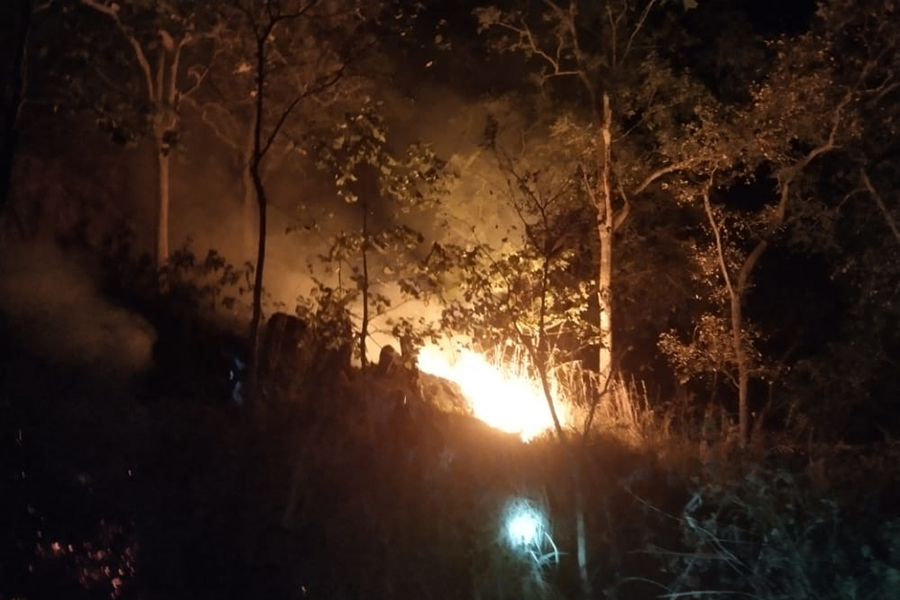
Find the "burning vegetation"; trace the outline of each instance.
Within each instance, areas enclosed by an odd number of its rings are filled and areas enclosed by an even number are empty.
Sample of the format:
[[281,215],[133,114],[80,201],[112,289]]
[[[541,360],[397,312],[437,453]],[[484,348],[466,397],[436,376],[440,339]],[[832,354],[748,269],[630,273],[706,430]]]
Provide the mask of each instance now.
[[418,366],[421,371],[454,382],[459,388],[473,415],[491,426],[507,433],[519,435],[526,442],[542,434],[553,433],[554,425],[548,402],[560,402],[558,410],[562,426],[568,427],[568,413],[571,408],[568,400],[560,397],[561,390],[555,380],[551,388],[551,398],[547,398],[521,354],[507,362],[491,362],[486,356],[467,349],[460,350],[456,356],[448,358],[439,346],[428,346],[418,353]]

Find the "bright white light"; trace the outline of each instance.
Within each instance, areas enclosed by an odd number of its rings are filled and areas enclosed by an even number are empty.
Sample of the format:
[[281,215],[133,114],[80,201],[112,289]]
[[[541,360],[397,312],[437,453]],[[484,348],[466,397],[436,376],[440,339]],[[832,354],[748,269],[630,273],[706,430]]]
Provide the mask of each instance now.
[[540,520],[536,516],[530,512],[522,512],[512,517],[507,524],[507,534],[513,546],[534,544],[539,538],[541,526]]
[[[510,363],[501,365],[493,364],[484,356],[469,350],[461,350],[455,360],[450,360],[441,348],[434,346],[425,346],[418,355],[418,368],[423,372],[450,380],[458,385],[476,417],[499,430],[519,435],[526,442],[555,426],[541,385],[527,375],[527,361],[522,357],[514,364]],[[567,407],[562,403],[557,403],[558,416],[564,427],[568,419]]]
[[523,556],[533,561],[536,568],[542,568],[551,564],[558,564],[560,554],[550,534],[550,525],[545,514],[537,504],[528,499],[519,497],[508,501],[503,513],[503,530],[507,542],[512,548]]

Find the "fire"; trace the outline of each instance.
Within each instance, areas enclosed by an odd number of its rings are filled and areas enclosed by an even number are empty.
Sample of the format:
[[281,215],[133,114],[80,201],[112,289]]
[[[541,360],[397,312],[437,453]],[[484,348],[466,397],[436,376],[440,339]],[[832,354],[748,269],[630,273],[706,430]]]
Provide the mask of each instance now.
[[[554,427],[553,420],[541,384],[528,376],[525,361],[499,366],[494,364],[483,355],[464,349],[460,351],[455,361],[451,361],[441,349],[435,346],[427,346],[421,350],[418,356],[418,368],[423,372],[450,380],[458,385],[476,417],[495,428],[508,433],[517,434],[526,442]],[[565,426],[567,414],[565,406],[558,402],[555,407],[561,425]]]

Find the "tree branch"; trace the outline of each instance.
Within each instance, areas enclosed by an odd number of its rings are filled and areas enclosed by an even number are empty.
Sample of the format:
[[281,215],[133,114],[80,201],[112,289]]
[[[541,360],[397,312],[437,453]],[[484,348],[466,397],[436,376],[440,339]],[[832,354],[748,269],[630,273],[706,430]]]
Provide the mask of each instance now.
[[169,85],[166,97],[168,105],[174,108],[178,93],[178,88],[177,84],[181,53],[184,46],[192,40],[191,34],[185,34],[177,43],[173,51],[173,57],[169,69]]
[[746,288],[751,273],[757,262],[769,245],[769,240],[764,238],[759,241],[744,261],[744,262],[738,274],[737,285],[738,294],[742,296]]
[[631,205],[620,181],[618,185],[620,194],[624,203],[623,207],[615,216],[613,222],[613,231],[618,230],[623,225],[630,213]]
[[[837,148],[836,140],[838,131],[844,111],[853,99],[855,88],[849,88],[832,113],[831,126],[827,140],[819,146],[813,149],[793,165],[782,169],[777,176],[781,191],[780,198],[771,223],[769,234],[774,233],[784,222],[791,189],[794,179],[817,157]],[[871,67],[870,63],[863,70],[858,82],[864,81]]]
[[102,3],[97,0],[80,0],[83,5],[88,7],[111,18],[119,30],[127,39],[134,51],[140,67],[143,73],[147,87],[148,98],[150,99],[151,103],[156,102],[153,83],[152,70],[141,45],[134,35],[130,33],[119,18],[117,5],[107,5]]
[[166,54],[164,46],[160,51],[158,57],[156,79],[156,85],[155,92],[152,99],[155,104],[161,104],[164,98],[165,98],[163,89],[165,73],[165,62]]
[[900,245],[900,231],[897,224],[881,196],[872,184],[864,167],[860,170],[863,183],[866,189],[872,197],[881,212],[893,234],[896,241]]
[[[227,109],[219,103],[215,102],[209,102],[201,105],[187,97],[182,99],[200,114],[201,119],[211,130],[218,139],[234,150],[238,150],[240,145],[237,130],[239,128],[233,111]],[[231,120],[230,124],[232,131],[228,133],[222,126],[222,117],[215,118],[209,113],[215,111],[225,116],[225,120]]]
[[711,205],[710,198],[710,190],[712,186],[715,173],[713,171],[708,182],[704,187],[702,193],[703,202],[708,221],[713,231],[715,239],[718,263],[722,274],[730,297],[734,297],[735,292],[725,258],[723,244],[719,225],[715,218]]
[[649,0],[644,9],[629,38],[626,44],[626,46],[622,54],[622,61],[625,60],[632,47],[634,39],[644,25],[648,15],[657,0]]
[[648,188],[651,184],[664,175],[681,170],[699,161],[696,159],[690,159],[659,168],[650,174],[637,186],[632,190],[631,194],[632,196],[640,194]]
[[319,80],[296,97],[282,112],[273,129],[263,145],[260,151],[261,156],[266,154],[273,143],[284,123],[299,103],[304,99],[313,96],[326,89],[336,84],[341,78],[350,62],[345,62],[331,74]]

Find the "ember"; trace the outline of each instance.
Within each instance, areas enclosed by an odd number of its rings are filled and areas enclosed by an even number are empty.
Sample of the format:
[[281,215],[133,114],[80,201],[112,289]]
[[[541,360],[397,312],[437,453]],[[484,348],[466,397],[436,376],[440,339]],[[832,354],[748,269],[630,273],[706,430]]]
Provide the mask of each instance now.
[[[541,384],[528,374],[527,360],[521,359],[499,365],[482,355],[467,349],[460,350],[454,361],[438,346],[428,346],[419,351],[418,366],[422,372],[447,379],[457,384],[468,402],[475,416],[494,428],[509,433],[517,434],[526,442],[552,429],[554,425]],[[567,411],[564,405],[557,403],[556,408],[560,422],[564,427],[567,422]]]

